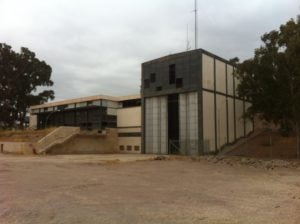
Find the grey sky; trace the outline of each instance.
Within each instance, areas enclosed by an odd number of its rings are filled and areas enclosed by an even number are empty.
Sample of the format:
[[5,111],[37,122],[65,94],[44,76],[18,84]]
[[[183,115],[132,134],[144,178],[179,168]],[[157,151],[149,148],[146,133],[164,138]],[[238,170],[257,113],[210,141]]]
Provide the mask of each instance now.
[[[4,42],[10,45],[16,50],[24,46],[35,52],[40,59],[44,60],[52,66],[53,72],[54,89],[56,93],[56,100],[101,94],[112,95],[122,95],[138,93],[140,84],[140,63],[168,54],[184,51],[186,47],[186,36],[187,24],[191,28],[189,33],[191,45],[193,46],[193,8],[194,0],[117,0],[113,1],[99,0],[0,0],[0,42]],[[299,14],[300,0],[253,0],[249,1],[233,0],[199,0],[199,47],[207,50],[227,59],[237,56],[242,59],[252,57],[254,48],[259,47],[260,43],[259,39],[262,34],[278,27],[289,19]]]

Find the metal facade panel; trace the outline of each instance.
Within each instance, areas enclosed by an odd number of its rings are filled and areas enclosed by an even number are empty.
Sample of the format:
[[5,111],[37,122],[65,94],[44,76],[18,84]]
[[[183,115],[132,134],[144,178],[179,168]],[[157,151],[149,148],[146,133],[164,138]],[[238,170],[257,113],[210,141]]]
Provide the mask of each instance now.
[[215,146],[215,126],[214,109],[215,111],[214,104],[214,93],[203,91],[203,134],[204,138],[203,141],[204,149],[204,153],[214,152],[216,147]]
[[181,154],[198,154],[198,140],[199,142],[198,135],[198,92],[192,92],[190,93],[180,94],[179,102],[180,104],[180,144]]
[[148,98],[146,99],[145,100],[146,107],[145,116],[145,152],[148,153],[152,154],[153,142],[153,105],[153,100],[152,98]]
[[145,119],[145,152],[149,154],[167,154],[168,150],[167,149],[167,101],[166,97],[154,97],[150,98],[146,98],[145,101],[146,106]]
[[211,57],[205,54],[203,54],[202,57],[202,82],[203,88],[210,89],[210,90],[214,90],[214,58]]
[[219,60],[216,60],[216,91],[219,92],[226,94],[226,64],[223,62]]
[[160,97],[160,153],[163,154],[168,154],[168,127],[167,108],[167,97]]
[[217,100],[216,105],[217,113],[217,117],[216,121],[217,125],[217,149],[220,150],[221,148],[222,147],[227,144],[227,120],[226,101],[226,97],[222,95],[218,94],[217,95]]

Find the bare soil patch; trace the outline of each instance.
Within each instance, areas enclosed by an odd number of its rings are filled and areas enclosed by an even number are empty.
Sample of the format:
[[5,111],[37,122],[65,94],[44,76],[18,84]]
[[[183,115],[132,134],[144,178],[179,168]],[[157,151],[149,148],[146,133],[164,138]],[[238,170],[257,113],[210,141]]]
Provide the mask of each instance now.
[[285,137],[281,136],[278,132],[267,131],[250,140],[241,145],[234,150],[227,154],[233,156],[242,156],[260,158],[267,158],[288,159],[293,159],[297,157],[296,142],[296,138],[293,134],[289,137]]
[[[277,166],[273,169],[269,169],[263,166],[253,166],[241,158],[197,157],[193,158],[175,157],[154,160],[150,157],[141,157],[141,161],[133,162],[139,160],[139,156],[132,157],[112,156],[69,156],[25,157],[0,155],[0,162],[0,182],[0,224],[29,224],[104,223],[123,224],[142,223],[151,224],[164,223],[168,224],[185,223],[239,223],[254,224],[258,223],[293,224],[300,223],[300,170],[298,166]],[[102,161],[114,161],[106,163]]]

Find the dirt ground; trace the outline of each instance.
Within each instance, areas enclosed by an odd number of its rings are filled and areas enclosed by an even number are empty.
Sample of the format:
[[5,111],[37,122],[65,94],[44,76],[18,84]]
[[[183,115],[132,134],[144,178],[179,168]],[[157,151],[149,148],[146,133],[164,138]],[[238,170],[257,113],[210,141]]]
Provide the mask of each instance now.
[[259,158],[272,158],[289,159],[297,157],[297,149],[296,151],[297,140],[295,135],[291,135],[290,137],[283,137],[279,132],[266,131],[261,134],[257,136],[252,139],[245,141],[245,143],[238,147],[234,150],[227,154],[229,155],[236,156],[243,156]]
[[187,223],[232,224],[239,223],[256,224],[261,223],[300,224],[300,171],[299,166],[281,166],[269,168],[264,166],[252,166],[253,160],[242,159],[245,162],[239,162],[235,159],[219,159],[211,158],[155,160],[150,156],[137,155],[131,156],[125,155],[103,156],[62,156],[28,157],[0,155],[0,224],[73,224],[82,223],[86,224],[95,223],[132,224],[136,223],[157,224],[164,223],[168,224]]

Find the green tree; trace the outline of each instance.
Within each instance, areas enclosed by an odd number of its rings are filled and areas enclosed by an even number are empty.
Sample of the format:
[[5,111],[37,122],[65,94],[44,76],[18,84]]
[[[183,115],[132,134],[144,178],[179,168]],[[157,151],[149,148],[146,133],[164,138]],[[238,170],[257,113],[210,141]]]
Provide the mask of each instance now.
[[23,128],[28,108],[32,105],[39,104],[46,102],[50,99],[54,99],[54,90],[44,90],[39,92],[38,89],[52,86],[53,84],[51,77],[52,70],[50,66],[36,58],[35,53],[26,48],[22,48],[19,53],[13,51],[11,47],[5,44],[0,44],[0,114],[2,123],[7,127],[13,126],[14,123],[19,122],[21,127]]
[[252,117],[257,113],[264,119],[276,124],[287,125],[293,128],[297,134],[297,151],[298,159],[300,156],[300,15],[296,20],[292,19],[285,24],[281,25],[279,30],[274,30],[263,35],[261,39],[263,43],[261,47],[255,50],[254,58],[245,61],[238,65],[238,78],[242,81],[238,88],[239,95],[252,100],[253,104],[248,110],[246,115]]

